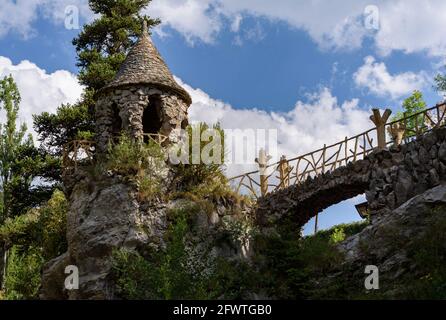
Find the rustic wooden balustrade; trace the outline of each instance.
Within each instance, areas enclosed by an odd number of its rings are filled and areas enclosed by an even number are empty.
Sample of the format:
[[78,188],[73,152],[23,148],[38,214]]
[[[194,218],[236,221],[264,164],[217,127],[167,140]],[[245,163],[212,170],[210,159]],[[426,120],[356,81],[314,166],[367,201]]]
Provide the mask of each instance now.
[[[283,155],[279,162],[269,165],[264,162],[257,161],[259,165],[259,170],[246,173],[229,179],[236,191],[256,197],[263,196],[270,192],[289,187],[291,185],[297,185],[302,183],[310,177],[314,177],[327,172],[332,171],[349,163],[364,159],[370,153],[378,149],[383,149],[390,146],[408,142],[434,129],[446,124],[446,103],[441,103],[429,109],[410,116],[404,115],[402,119],[387,122],[392,111],[387,110],[381,115],[378,109],[374,109],[371,118],[376,127],[350,138],[347,137],[342,141],[305,154],[288,160]],[[262,149],[259,159],[269,159]],[[276,171],[279,175],[275,176]]]
[[[95,142],[88,140],[74,140],[64,145],[63,151],[62,162],[63,174],[65,175],[70,174],[76,171],[79,165],[90,164],[94,162],[95,148]],[[151,141],[161,146],[168,140],[168,137],[161,134],[142,134],[142,140],[147,143],[147,142]]]

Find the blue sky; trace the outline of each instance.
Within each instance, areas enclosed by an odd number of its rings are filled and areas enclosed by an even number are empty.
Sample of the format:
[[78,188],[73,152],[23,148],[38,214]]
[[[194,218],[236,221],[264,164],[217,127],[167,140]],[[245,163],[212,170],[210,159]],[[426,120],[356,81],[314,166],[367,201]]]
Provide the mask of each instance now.
[[[335,142],[341,137],[358,133],[373,126],[367,119],[371,107],[399,109],[401,102],[414,88],[422,91],[430,106],[442,99],[432,88],[432,78],[442,67],[446,51],[446,39],[440,30],[446,30],[445,1],[392,1],[376,1],[378,28],[370,29],[365,27],[367,17],[364,13],[369,2],[348,0],[341,3],[280,0],[273,5],[271,1],[195,0],[154,0],[147,12],[162,19],[164,23],[154,31],[153,39],[174,75],[178,77],[190,92],[195,101],[191,115],[195,120],[219,121],[230,126],[236,125],[247,127],[254,125],[279,129],[279,140],[286,140],[281,151],[290,155],[319,148],[325,143]],[[16,76],[23,95],[22,120],[30,123],[30,114],[53,110],[62,102],[73,102],[82,90],[74,79],[77,72],[74,47],[70,43],[79,31],[64,28],[65,7],[73,4],[80,8],[80,24],[94,18],[88,8],[86,0],[42,0],[24,1],[0,0],[0,61],[0,75],[11,73]],[[321,215],[320,228],[359,219],[353,207],[354,201],[348,201],[331,208]],[[313,225],[308,225],[305,232],[311,232]]]

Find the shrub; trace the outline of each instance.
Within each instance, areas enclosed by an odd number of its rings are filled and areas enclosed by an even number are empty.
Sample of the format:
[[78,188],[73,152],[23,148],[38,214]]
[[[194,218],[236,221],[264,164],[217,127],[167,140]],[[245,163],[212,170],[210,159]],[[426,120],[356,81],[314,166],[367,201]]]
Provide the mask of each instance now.
[[67,202],[64,195],[61,191],[56,190],[50,200],[40,208],[30,210],[28,213],[6,221],[0,228],[0,240],[9,246],[13,244],[9,251],[6,269],[5,290],[5,297],[8,299],[32,299],[37,298],[37,291],[40,284],[40,272],[44,263],[56,257],[65,252],[67,248],[66,235],[66,222]]
[[118,143],[114,145],[110,144],[108,158],[106,168],[124,176],[130,176],[136,179],[139,189],[139,196],[140,200],[149,199],[156,195],[160,194],[162,184],[160,176],[165,168],[165,154],[160,145],[151,140],[147,143],[133,139],[124,134],[119,139]]
[[337,229],[336,227],[330,237],[330,239],[331,243],[335,244],[341,242],[345,240],[346,236],[344,232],[343,228],[338,227]]
[[167,234],[168,242],[165,252],[152,252],[150,259],[146,260],[137,253],[125,251],[118,251],[114,253],[114,270],[117,276],[117,286],[119,291],[123,298],[132,299],[186,299],[191,297],[191,290],[193,287],[193,280],[192,275],[187,272],[186,265],[185,234],[187,230],[186,215],[180,215],[169,229]]
[[116,284],[121,297],[125,299],[194,299],[241,298],[246,290],[255,286],[259,282],[253,281],[252,270],[245,263],[228,261],[222,258],[217,258],[212,255],[209,248],[204,248],[196,243],[192,243],[187,239],[190,232],[189,221],[191,214],[197,209],[192,207],[176,210],[169,215],[174,220],[166,235],[166,248],[158,252],[151,250],[144,256],[138,253],[121,250],[113,253],[113,266]]
[[[215,188],[217,183],[224,184],[228,184],[223,173],[224,159],[225,150],[224,147],[224,133],[219,124],[214,125],[212,129],[216,130],[220,136],[221,144],[221,148],[219,151],[220,155],[218,163],[207,164],[203,162],[200,154],[199,163],[195,159],[197,155],[194,155],[195,150],[193,148],[193,132],[199,131],[201,133],[211,128],[206,123],[201,123],[196,125],[187,127],[187,131],[189,144],[188,157],[188,164],[182,163],[179,164],[175,167],[176,175],[178,182],[178,188],[182,191],[190,191],[193,189],[198,190],[202,184],[211,185]],[[214,141],[200,141],[200,152]]]
[[38,292],[40,285],[40,271],[44,262],[44,259],[39,249],[34,248],[32,247],[25,251],[20,251],[19,247],[15,246],[10,250],[8,257],[8,261],[6,269],[5,286],[5,297],[10,300],[31,299],[38,299]]
[[0,241],[10,244],[19,245],[24,251],[28,248],[37,247],[42,248],[42,255],[48,260],[56,257],[66,251],[66,215],[68,208],[67,202],[63,192],[56,190],[50,200],[43,206],[37,209],[32,209],[27,213],[12,219],[8,219],[0,228]]

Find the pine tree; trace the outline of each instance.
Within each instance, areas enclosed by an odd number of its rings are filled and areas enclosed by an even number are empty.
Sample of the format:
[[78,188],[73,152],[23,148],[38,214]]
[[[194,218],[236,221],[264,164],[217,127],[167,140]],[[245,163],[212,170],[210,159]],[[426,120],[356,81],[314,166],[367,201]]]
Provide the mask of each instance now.
[[137,37],[142,31],[142,22],[144,18],[147,22],[149,28],[159,24],[159,20],[140,15],[141,10],[149,4],[152,0],[89,0],[90,7],[94,13],[98,14],[101,16],[90,24],[85,26],[81,33],[73,41],[78,57],[78,66],[80,69],[79,79],[81,83],[87,87],[87,90],[98,90],[112,80],[125,58],[128,51],[133,45]]
[[90,24],[85,26],[78,36],[73,41],[78,56],[79,80],[86,88],[83,97],[76,105],[64,105],[59,108],[56,114],[43,113],[34,117],[34,127],[39,136],[39,140],[48,153],[60,156],[64,144],[83,135],[92,136],[94,131],[93,122],[93,113],[97,91],[113,79],[122,63],[125,59],[126,55],[142,31],[142,20],[146,20],[149,28],[159,24],[159,20],[139,14],[152,0],[89,0],[90,7],[99,17]]

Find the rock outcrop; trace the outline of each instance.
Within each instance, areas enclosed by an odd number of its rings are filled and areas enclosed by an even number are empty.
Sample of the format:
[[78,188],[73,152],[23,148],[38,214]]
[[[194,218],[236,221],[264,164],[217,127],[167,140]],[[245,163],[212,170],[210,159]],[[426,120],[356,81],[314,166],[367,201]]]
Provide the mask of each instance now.
[[[119,176],[109,176],[96,180],[87,174],[73,188],[69,197],[70,203],[67,219],[67,232],[68,252],[48,263],[44,269],[42,280],[41,299],[117,299],[112,269],[113,265],[112,257],[114,250],[124,249],[137,252],[158,251],[166,248],[165,235],[171,222],[168,214],[174,210],[191,207],[197,203],[192,200],[184,198],[162,200],[156,197],[146,202],[138,198],[138,185]],[[194,254],[204,256],[210,254],[214,257],[232,259],[249,259],[249,235],[242,234],[245,229],[233,228],[234,223],[239,227],[241,222],[249,216],[249,208],[244,208],[235,202],[219,201],[212,210],[198,208],[188,212],[192,232],[186,236],[188,249]],[[67,291],[64,287],[65,277],[64,270],[67,265],[75,265],[79,271],[79,290]],[[169,185],[169,178],[164,176],[165,188]]]
[[[347,239],[338,245],[338,249],[343,253],[344,261],[338,269],[325,275],[323,279],[316,279],[314,284],[320,288],[333,286],[335,284],[350,290],[351,297],[358,298],[364,298],[368,296],[382,298],[414,298],[413,295],[422,294],[420,287],[422,283],[431,289],[430,277],[434,277],[439,259],[443,259],[446,251],[446,185],[442,184],[414,197],[397,208],[376,218],[372,223],[359,233]],[[364,272],[367,265],[373,265],[378,267],[380,289],[375,292],[365,290],[364,285],[365,276]],[[409,292],[412,287],[416,288],[413,292]]]

